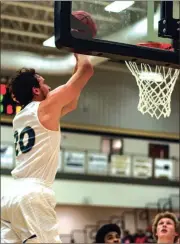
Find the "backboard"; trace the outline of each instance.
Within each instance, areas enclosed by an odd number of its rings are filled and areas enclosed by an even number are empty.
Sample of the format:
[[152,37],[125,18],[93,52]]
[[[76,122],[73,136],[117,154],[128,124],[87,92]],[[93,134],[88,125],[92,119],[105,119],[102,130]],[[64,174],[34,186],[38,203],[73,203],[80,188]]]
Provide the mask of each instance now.
[[[166,34],[166,38],[159,37],[159,23],[164,13],[168,19],[170,15],[167,11],[167,5],[162,13],[162,1],[115,1],[89,0],[85,1],[55,1],[55,42],[57,48],[66,48],[70,51],[109,58],[113,61],[120,62],[124,62],[124,60],[130,60],[138,62],[153,63],[166,66],[176,67],[180,67],[180,55],[179,50],[174,51],[157,49],[139,46],[136,44],[149,41],[168,43],[172,44],[173,40]],[[95,38],[86,37],[81,33],[71,31],[74,29],[80,24],[79,21],[72,17],[71,12],[79,10],[83,10],[91,14],[97,25],[97,34]],[[180,19],[180,1],[174,1],[172,6],[173,14],[173,18],[177,20]],[[176,25],[172,24],[170,29],[176,28],[176,40],[177,38],[177,30],[179,25],[179,35],[180,33],[180,22]],[[116,3],[116,6],[109,8],[111,3]],[[123,6],[128,4],[130,6]]]

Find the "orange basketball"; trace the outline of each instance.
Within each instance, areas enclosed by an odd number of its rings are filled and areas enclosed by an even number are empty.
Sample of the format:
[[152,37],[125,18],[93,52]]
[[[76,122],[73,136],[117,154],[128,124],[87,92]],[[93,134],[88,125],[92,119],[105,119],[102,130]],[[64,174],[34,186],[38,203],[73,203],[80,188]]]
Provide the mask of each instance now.
[[97,33],[97,27],[95,22],[89,13],[81,10],[80,11],[76,11],[72,12],[72,15],[78,19],[83,23],[87,25],[89,25],[87,26],[91,29],[92,35],[92,37],[95,37]]

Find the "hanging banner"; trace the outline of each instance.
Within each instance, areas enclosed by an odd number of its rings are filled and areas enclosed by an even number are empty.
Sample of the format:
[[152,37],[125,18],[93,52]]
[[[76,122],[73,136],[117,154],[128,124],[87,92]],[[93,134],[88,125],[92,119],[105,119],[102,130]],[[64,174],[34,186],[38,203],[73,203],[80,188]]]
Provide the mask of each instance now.
[[64,156],[63,154],[64,162],[64,172],[83,173],[85,173],[85,154],[84,152],[68,151],[64,151]]
[[1,142],[1,148],[0,146],[1,154],[1,168],[9,169],[13,169],[14,167],[14,145],[8,144]]
[[169,159],[155,159],[155,173],[154,171],[155,178],[160,178],[173,179],[173,160]]
[[62,171],[63,163],[62,165],[63,157],[63,150],[61,150],[59,151],[58,160],[58,167],[57,171],[60,172]]
[[112,155],[111,158],[111,174],[117,176],[130,177],[131,175],[131,156],[121,155]]
[[138,178],[148,178],[152,177],[152,158],[150,158],[139,156],[134,156],[133,159],[133,177]]
[[107,174],[108,166],[108,155],[106,154],[100,153],[102,154],[98,153],[88,153],[88,173],[91,174],[91,173],[96,174]]

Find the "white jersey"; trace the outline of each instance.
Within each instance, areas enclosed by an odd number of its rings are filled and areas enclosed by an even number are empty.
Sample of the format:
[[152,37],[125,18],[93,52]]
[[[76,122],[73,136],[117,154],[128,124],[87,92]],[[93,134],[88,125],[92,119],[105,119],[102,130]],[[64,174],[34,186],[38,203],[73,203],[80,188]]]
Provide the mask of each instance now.
[[34,178],[42,180],[48,184],[52,184],[55,178],[58,166],[60,147],[60,131],[52,131],[47,129],[43,127],[38,118],[38,109],[40,102],[34,101],[30,103],[22,110],[16,115],[13,121],[13,127],[15,143],[16,165],[15,169],[11,173],[14,178]]

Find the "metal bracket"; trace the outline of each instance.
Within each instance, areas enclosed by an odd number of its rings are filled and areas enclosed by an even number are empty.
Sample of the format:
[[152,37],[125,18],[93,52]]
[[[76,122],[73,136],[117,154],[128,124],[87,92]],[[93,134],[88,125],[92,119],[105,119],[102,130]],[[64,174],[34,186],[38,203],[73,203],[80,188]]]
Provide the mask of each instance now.
[[158,35],[159,37],[170,38],[176,40],[180,40],[180,19],[172,19],[174,18],[170,19],[166,18],[165,19],[161,19],[159,22],[159,28]]

